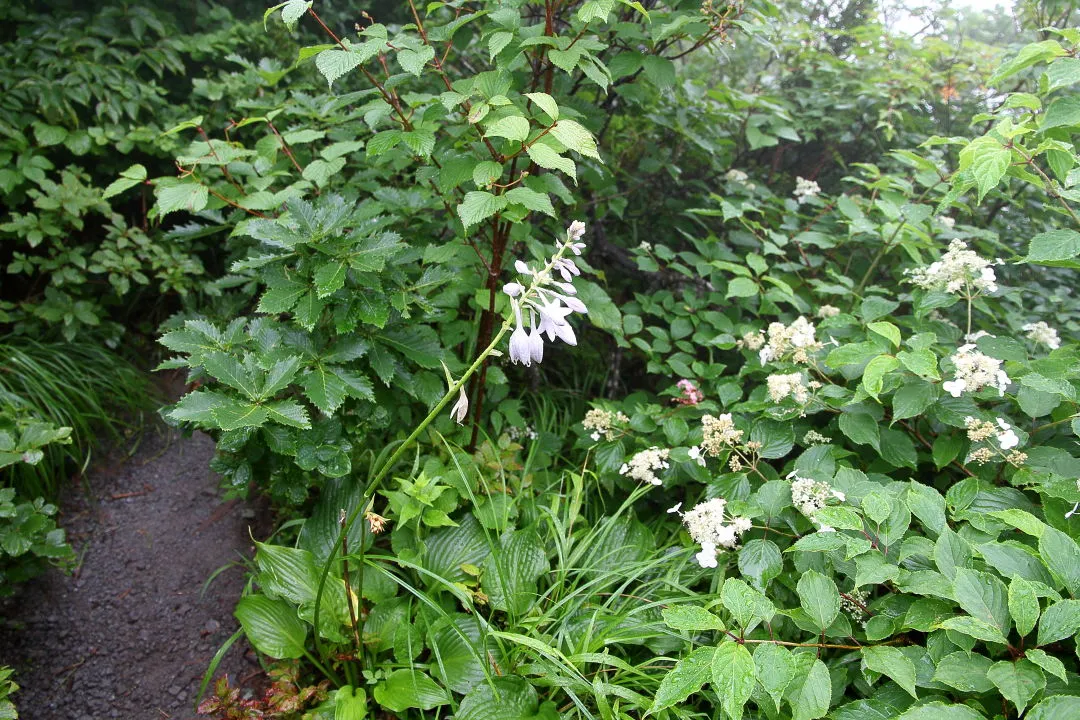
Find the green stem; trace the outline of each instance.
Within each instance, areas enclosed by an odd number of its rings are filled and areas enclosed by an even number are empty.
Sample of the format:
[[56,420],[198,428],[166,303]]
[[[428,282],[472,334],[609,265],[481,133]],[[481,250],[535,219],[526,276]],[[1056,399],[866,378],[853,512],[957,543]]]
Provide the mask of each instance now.
[[[464,373],[413,431],[405,438],[368,483],[357,506],[352,510],[340,531],[342,536],[346,536],[354,523],[364,510],[382,482],[399,459],[413,444],[465,385],[469,378],[481,368],[503,339],[514,321],[506,316],[498,333]],[[315,600],[313,619],[315,651],[324,658],[318,631],[322,598],[328,576],[336,555],[342,546],[342,537],[330,549],[330,553],[323,566]],[[535,295],[541,286],[550,281],[550,272],[571,246],[568,237],[566,242],[559,244],[558,249],[542,270],[535,273],[529,286],[522,294],[519,302],[524,303]],[[364,564],[364,542],[358,548],[360,581],[362,583]]]

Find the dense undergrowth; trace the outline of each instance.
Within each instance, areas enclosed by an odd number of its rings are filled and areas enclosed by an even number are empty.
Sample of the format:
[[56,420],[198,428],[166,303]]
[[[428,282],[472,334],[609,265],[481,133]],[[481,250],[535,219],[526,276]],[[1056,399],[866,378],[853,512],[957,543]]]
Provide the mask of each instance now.
[[[218,7],[197,21],[119,4],[70,22],[90,29],[77,39],[63,21],[20,14],[4,72],[5,232],[5,354],[34,358],[42,373],[13,386],[0,374],[0,461],[10,462],[37,535],[0,524],[4,552],[18,560],[39,534],[62,561],[62,537],[49,518],[56,479],[110,421],[106,403],[49,408],[37,391],[73,367],[94,396],[131,409],[138,399],[106,395],[115,366],[103,357],[161,323],[162,368],[187,371],[190,392],[162,413],[169,422],[213,433],[225,491],[268,493],[281,511],[282,529],[258,546],[237,632],[275,663],[271,691],[257,699],[219,680],[200,706],[212,717],[694,718],[865,719],[1070,718],[1080,713],[1076,633],[1080,630],[1080,470],[1077,135],[1080,36],[1066,7],[1038,3],[1017,7],[1014,25],[939,10],[916,37],[883,28],[876,4],[567,2],[437,3],[371,10],[289,0],[249,23]],[[61,74],[56,57],[77,50],[87,62]],[[26,336],[80,342],[44,346]]]

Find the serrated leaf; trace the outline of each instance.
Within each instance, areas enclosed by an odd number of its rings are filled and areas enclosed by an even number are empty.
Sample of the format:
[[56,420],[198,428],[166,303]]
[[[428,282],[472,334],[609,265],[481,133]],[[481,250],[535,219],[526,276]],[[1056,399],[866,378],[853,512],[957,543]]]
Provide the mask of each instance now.
[[743,644],[725,639],[715,650],[712,660],[712,684],[720,699],[722,707],[731,720],[740,720],[744,706],[750,698],[757,679],[757,672],[753,657]]
[[786,648],[770,643],[761,643],[754,650],[753,657],[756,667],[758,681],[773,700],[777,712],[779,712],[782,699],[785,691],[795,678],[796,668],[796,663],[790,652]]
[[1060,229],[1037,234],[1031,239],[1027,257],[1024,258],[1024,262],[1035,263],[1050,263],[1074,260],[1080,253],[1080,232],[1067,229]]
[[596,142],[592,134],[585,127],[573,120],[565,119],[559,121],[552,127],[550,134],[562,144],[569,149],[602,162],[601,158],[597,150]]
[[144,182],[147,176],[147,170],[142,164],[133,164],[120,173],[120,177],[109,185],[104,191],[102,195],[102,199],[108,199],[123,192],[128,189]]
[[320,298],[327,297],[343,287],[347,275],[348,265],[344,260],[335,259],[322,263],[317,267],[313,276],[316,290]]
[[693,693],[697,693],[712,677],[712,662],[717,648],[709,646],[698,648],[676,663],[675,667],[664,676],[656,693],[648,714],[653,715],[666,708],[682,702]]
[[792,707],[792,720],[816,720],[827,715],[832,695],[832,689],[829,671],[826,665],[810,653],[803,653],[794,656],[797,662],[795,676],[784,695]]
[[400,50],[397,54],[397,60],[402,69],[418,78],[427,64],[435,58],[435,49],[429,45],[423,45],[417,50],[408,49],[408,48]]
[[515,187],[506,192],[504,196],[509,203],[518,204],[523,206],[531,211],[537,211],[555,218],[555,212],[550,199],[548,195],[525,187]]
[[533,92],[524,94],[542,110],[554,121],[559,120],[559,109],[556,100],[546,93]]
[[264,424],[269,416],[267,410],[261,406],[230,399],[213,408],[212,413],[218,426],[223,430],[235,430],[246,427],[258,427]]
[[875,672],[888,676],[914,698],[918,698],[916,690],[916,672],[914,664],[905,654],[895,647],[879,645],[866,647],[862,651],[863,661],[867,668]]
[[800,577],[797,586],[797,591],[802,608],[819,629],[823,631],[829,627],[839,614],[840,604],[839,592],[833,580],[811,569]]
[[1005,148],[999,140],[990,136],[984,136],[974,140],[960,152],[960,171],[970,171],[979,190],[978,197],[979,203],[987,193],[998,185],[1008,169],[1011,159],[1011,153],[1009,149]]
[[561,155],[552,147],[542,142],[535,142],[527,148],[527,153],[531,160],[541,168],[559,170],[572,178],[577,183],[576,163],[572,160]]
[[988,671],[987,675],[1004,697],[1016,706],[1018,714],[1022,714],[1028,703],[1034,695],[1044,688],[1046,683],[1044,674],[1037,666],[1025,659],[1021,659],[1014,662],[1006,661],[997,662]]
[[523,142],[527,139],[530,131],[530,124],[528,120],[522,116],[510,115],[495,121],[486,128],[485,136],[490,137],[503,137],[514,141]]
[[311,425],[305,408],[294,400],[280,400],[264,405],[267,415],[267,419],[282,425],[303,429],[310,429]]
[[176,182],[168,184],[158,184],[155,189],[158,210],[161,217],[177,211],[196,213],[204,209],[208,203],[208,188],[196,182]]
[[462,202],[457,208],[457,213],[466,229],[481,222],[507,207],[508,201],[505,196],[496,196],[486,191],[471,191],[466,194]]
[[312,368],[299,382],[304,391],[305,396],[326,416],[331,416],[341,406],[347,394],[347,387],[344,381],[331,369],[321,365]]
[[1066,599],[1050,605],[1043,613],[1039,623],[1038,637],[1037,644],[1043,646],[1076,635],[1080,630],[1080,600]]
[[334,82],[341,77],[357,67],[364,62],[364,58],[356,52],[337,49],[329,49],[317,54],[315,61],[316,67],[328,82],[328,87],[332,88]]
[[710,630],[725,630],[724,625],[720,618],[706,609],[695,605],[679,604],[664,608],[661,612],[665,624],[674,629],[679,630],[696,632]]

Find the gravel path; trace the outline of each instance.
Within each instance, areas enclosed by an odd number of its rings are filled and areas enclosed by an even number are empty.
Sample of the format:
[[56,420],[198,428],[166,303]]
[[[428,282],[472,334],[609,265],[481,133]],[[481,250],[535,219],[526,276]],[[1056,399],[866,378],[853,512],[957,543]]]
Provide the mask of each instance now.
[[[217,650],[238,626],[231,614],[244,583],[244,570],[235,564],[218,574],[203,595],[204,583],[221,567],[252,555],[249,528],[256,514],[240,502],[221,503],[216,478],[207,468],[215,446],[210,438],[199,433],[187,439],[160,426],[150,427],[136,455],[119,463],[112,459],[97,463],[83,488],[74,488],[63,504],[61,522],[82,562],[72,576],[53,571],[27,584],[17,596],[0,604],[0,663],[14,666],[21,689],[14,697],[23,720],[155,720],[194,718],[193,705],[202,675]],[[258,666],[252,653],[241,640],[231,648],[218,670],[234,680],[252,676]]]

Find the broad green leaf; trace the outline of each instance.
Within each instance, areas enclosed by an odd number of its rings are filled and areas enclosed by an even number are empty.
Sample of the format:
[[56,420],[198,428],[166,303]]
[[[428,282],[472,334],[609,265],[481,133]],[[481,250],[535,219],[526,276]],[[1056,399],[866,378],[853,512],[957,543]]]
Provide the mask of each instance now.
[[481,683],[471,690],[462,700],[458,710],[454,715],[456,720],[489,720],[496,718],[503,720],[533,720],[541,717],[538,713],[538,697],[535,689],[521,677],[496,677],[490,682]]
[[1067,599],[1052,604],[1043,612],[1039,624],[1037,644],[1041,646],[1074,636],[1080,629],[1080,600]]
[[954,652],[940,659],[937,665],[933,680],[947,685],[963,692],[972,693],[989,692],[994,686],[987,677],[987,673],[993,662],[981,654],[964,652]]
[[591,133],[585,127],[573,120],[564,119],[557,122],[552,128],[550,134],[567,148],[587,157],[591,157],[602,162],[601,158],[597,150],[596,142]]
[[1030,661],[1045,671],[1050,673],[1060,678],[1063,682],[1068,682],[1068,678],[1066,669],[1062,661],[1040,649],[1029,649],[1025,651],[1025,657]]
[[518,530],[501,537],[501,547],[492,552],[483,563],[482,588],[487,595],[492,608],[509,612],[512,617],[526,612],[538,598],[536,581],[548,568],[548,561],[542,544],[537,534],[530,530]]
[[463,201],[457,208],[457,213],[466,229],[489,218],[505,208],[509,202],[505,196],[496,196],[486,191],[471,191],[466,194]]
[[520,142],[524,142],[528,137],[530,130],[530,125],[528,120],[522,116],[514,115],[510,115],[495,121],[486,128],[485,136],[490,137],[501,137]]
[[157,201],[157,208],[161,217],[177,211],[185,211],[191,213],[197,213],[204,209],[208,203],[208,188],[196,181],[174,181],[167,184],[159,181],[155,188],[155,194]]
[[337,49],[329,49],[317,54],[315,61],[316,67],[328,82],[328,87],[332,87],[335,81],[357,67],[366,60],[361,55],[355,52]]
[[862,386],[870,396],[877,399],[882,389],[884,378],[887,374],[899,367],[899,361],[893,355],[881,355],[871,360],[864,369]]
[[769,622],[775,613],[775,607],[764,594],[752,588],[743,580],[736,578],[728,578],[724,583],[721,593],[721,599],[724,606],[731,614],[744,633],[748,633],[761,622]]
[[712,677],[713,658],[717,651],[716,647],[707,646],[698,648],[689,655],[677,662],[674,668],[664,676],[656,693],[648,714],[653,715],[666,708],[682,702],[692,694],[697,693]]
[[1003,80],[1017,73],[1026,68],[1041,62],[1046,62],[1066,54],[1065,50],[1056,40],[1046,40],[1041,42],[1028,44],[1019,51],[1017,55],[1001,65],[987,81],[987,86],[995,86]]
[[1040,130],[1045,130],[1057,127],[1066,127],[1080,125],[1080,97],[1066,95],[1056,98],[1045,111],[1040,126]]
[[764,592],[771,580],[779,576],[783,569],[783,560],[779,548],[770,539],[754,538],[745,543],[738,551],[738,565],[740,573],[759,591]]
[[1067,229],[1058,229],[1037,234],[1031,238],[1028,254],[1024,261],[1037,264],[1070,261],[1080,255],[1080,232]]
[[502,164],[488,160],[479,162],[473,169],[472,174],[472,179],[478,188],[487,188],[499,180],[503,172]]
[[777,712],[779,712],[782,698],[786,689],[795,678],[796,670],[796,663],[790,651],[783,647],[770,643],[761,643],[754,649],[753,658],[756,666],[757,680],[773,700]]
[[1018,574],[1011,579],[1008,590],[1008,606],[1018,633],[1022,636],[1026,636],[1035,626],[1040,614],[1040,607],[1038,599],[1032,584]]
[[958,168],[962,171],[969,170],[974,178],[979,191],[978,197],[979,203],[989,191],[996,187],[1004,176],[1011,160],[1011,152],[997,139],[988,135],[976,139],[960,152],[960,163]]
[[939,627],[955,631],[984,642],[992,642],[1002,644],[1007,644],[1007,640],[998,628],[984,621],[968,616],[959,616],[940,622]]
[[557,103],[551,96],[546,93],[536,92],[528,93],[524,95],[533,102],[550,117],[552,121],[558,121],[559,117],[559,109]]
[[1021,659],[1016,661],[1001,661],[994,664],[988,672],[988,677],[997,687],[1003,696],[1016,706],[1018,714],[1022,714],[1028,703],[1034,695],[1044,688],[1046,683],[1045,676],[1041,669],[1026,659]]
[[797,586],[800,605],[817,627],[823,631],[829,627],[839,614],[840,602],[839,592],[833,580],[811,569],[800,577]]
[[934,403],[935,397],[934,387],[930,383],[920,380],[903,384],[894,394],[892,401],[893,410],[892,421],[896,421],[921,415]]
[[1051,572],[1063,582],[1069,593],[1074,597],[1080,594],[1080,547],[1071,537],[1056,529],[1047,527],[1039,539],[1038,548],[1043,561]]
[[547,169],[556,169],[571,177],[576,184],[577,178],[576,162],[561,155],[552,147],[542,142],[534,142],[527,149],[527,153],[531,160],[541,167]]
[[917,699],[915,666],[909,658],[896,647],[879,645],[866,647],[862,650],[863,663],[870,670],[888,676],[913,697]]
[[1007,635],[1011,624],[1007,601],[1008,593],[1004,583],[995,575],[961,567],[956,569],[954,580],[954,598],[964,610],[974,617],[998,628],[1003,635]]
[[531,211],[537,211],[555,218],[555,212],[550,199],[548,195],[525,187],[516,187],[506,192],[504,196],[509,203],[519,204]]
[[757,679],[756,667],[753,657],[743,644],[725,639],[716,649],[712,661],[712,687],[720,698],[725,713],[733,720],[739,720],[742,716],[744,706],[750,698]]
[[304,653],[307,634],[307,626],[297,615],[295,608],[283,599],[274,600],[262,595],[250,595],[240,599],[235,610],[235,615],[240,623],[249,641],[257,650],[271,657],[281,659],[300,658]]
[[[427,644],[431,649],[431,658],[428,662],[430,673],[445,686],[456,693],[468,693],[474,686],[486,686],[491,663],[499,657],[494,639],[486,635],[475,617],[458,614],[437,622],[430,631]],[[475,716],[480,720],[486,716]]]
[[946,704],[939,702],[932,702],[908,709],[898,716],[895,720],[986,720],[985,716],[968,706],[960,704]]
[[400,669],[389,674],[374,690],[374,698],[382,706],[395,713],[402,713],[409,708],[417,708],[421,710],[430,710],[439,706],[448,704],[452,701],[449,692],[440,686],[425,673],[414,669]]
[[147,170],[142,164],[133,164],[120,173],[120,177],[111,183],[105,190],[102,195],[102,199],[108,199],[125,191],[128,189],[144,182],[147,176]]
[[425,66],[435,58],[435,49],[430,45],[422,45],[419,49],[415,50],[407,48],[398,51],[397,58],[399,64],[405,72],[411,73],[413,76],[419,77]]
[[1030,712],[1025,716],[1025,720],[1073,720],[1080,717],[1080,697],[1068,695],[1057,695],[1044,699],[1032,708]]
[[680,604],[663,608],[662,614],[665,624],[674,629],[693,632],[712,630],[724,630],[725,626],[719,617],[704,608],[694,605]]
[[795,655],[796,663],[795,677],[785,692],[785,697],[791,706],[793,720],[815,720],[825,716],[831,703],[832,689],[829,671],[826,665],[811,653],[800,653]]
[[901,341],[901,334],[899,328],[891,322],[883,321],[872,322],[867,325],[868,329],[875,333],[884,337],[892,343],[894,347],[899,348]]

